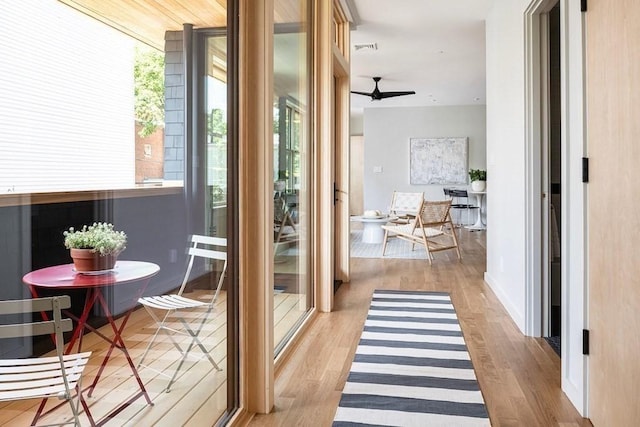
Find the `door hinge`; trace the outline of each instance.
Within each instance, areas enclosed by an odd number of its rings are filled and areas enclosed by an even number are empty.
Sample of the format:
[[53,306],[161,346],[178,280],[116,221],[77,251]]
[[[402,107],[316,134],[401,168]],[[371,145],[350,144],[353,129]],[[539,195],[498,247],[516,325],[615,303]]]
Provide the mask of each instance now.
[[589,330],[585,329],[583,329],[583,355],[589,355]]
[[588,183],[589,181],[589,158],[583,156],[582,161],[582,182],[584,183]]
[[587,10],[587,0],[581,0],[581,12],[586,12]]

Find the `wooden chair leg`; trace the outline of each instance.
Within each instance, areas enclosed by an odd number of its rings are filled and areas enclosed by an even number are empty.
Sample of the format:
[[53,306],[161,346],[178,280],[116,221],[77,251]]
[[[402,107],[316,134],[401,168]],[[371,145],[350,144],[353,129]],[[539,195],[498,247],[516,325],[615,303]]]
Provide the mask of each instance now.
[[423,233],[423,238],[422,236],[423,244],[424,246],[426,251],[430,267],[432,265],[433,257],[429,247],[428,240],[424,235],[424,231]]
[[449,217],[449,224],[450,224],[452,228],[452,232],[451,235],[455,245],[455,249],[457,254],[458,260],[461,260],[462,258],[461,253],[459,249],[459,245],[458,241],[450,216]]
[[388,230],[385,230],[383,242],[382,252],[382,256],[384,256],[386,248],[388,236]]

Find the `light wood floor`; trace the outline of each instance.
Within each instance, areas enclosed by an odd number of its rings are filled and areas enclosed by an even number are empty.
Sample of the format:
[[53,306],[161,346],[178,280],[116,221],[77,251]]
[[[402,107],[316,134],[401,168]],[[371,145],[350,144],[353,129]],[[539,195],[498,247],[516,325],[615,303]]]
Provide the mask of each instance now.
[[457,312],[487,406],[493,426],[592,426],[589,421],[581,418],[560,389],[560,359],[543,339],[524,337],[519,331],[488,286],[482,281],[485,268],[485,233],[461,230],[461,242],[464,260],[458,263],[450,254],[438,253],[432,267],[425,261],[412,260],[351,258],[351,282],[341,285],[335,297],[335,311],[318,317],[276,380],[276,401],[272,414],[256,416],[249,426],[330,426],[351,364],[369,306],[370,298],[374,289],[428,290],[449,292]]

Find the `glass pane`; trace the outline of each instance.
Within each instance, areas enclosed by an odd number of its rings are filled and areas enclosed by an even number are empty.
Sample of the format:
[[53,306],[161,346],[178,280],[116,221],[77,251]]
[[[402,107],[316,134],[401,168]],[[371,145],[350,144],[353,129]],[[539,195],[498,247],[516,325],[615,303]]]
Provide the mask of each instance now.
[[[26,0],[19,2],[0,2],[0,181],[0,286],[0,300],[69,295],[72,304],[65,316],[74,318],[75,335],[65,334],[65,351],[91,351],[82,383],[90,410],[80,413],[80,424],[155,425],[213,425],[234,400],[227,395],[228,374],[237,365],[227,357],[227,320],[236,308],[226,306],[230,274],[222,275],[228,250],[222,240],[199,239],[198,244],[212,250],[190,264],[192,236],[225,238],[228,233],[226,207],[230,192],[227,180],[227,115],[226,12],[221,8],[184,7],[177,2],[154,10],[152,4],[143,10],[123,1],[117,9],[108,2],[94,2],[90,16],[57,0]],[[54,342],[48,335],[0,341],[0,359],[55,355]],[[204,50],[200,38],[194,36],[193,52],[201,52],[198,61],[186,55],[183,28],[171,17],[188,15],[206,18],[199,27],[222,28]],[[22,402],[0,402],[0,425],[31,425],[39,405]],[[103,252],[97,265],[85,268],[75,264],[70,248],[85,252],[88,247]],[[73,416],[70,406],[64,403],[38,420],[37,425],[68,421]],[[207,78],[193,83],[197,91],[188,94],[187,60]],[[184,130],[198,128],[197,141],[191,142]],[[166,307],[181,308],[165,319]],[[194,104],[184,102],[190,94],[196,98]],[[198,111],[189,111],[195,104],[202,106]],[[11,320],[0,315],[0,324]],[[58,405],[50,399],[47,408]],[[180,293],[184,299],[169,297]]]
[[310,268],[310,206],[311,194],[310,169],[311,153],[309,128],[310,124],[310,49],[309,12],[310,2],[306,0],[275,0],[274,57],[274,113],[274,168],[276,179],[274,184],[274,319],[275,355],[282,348],[308,312],[312,306]]
[[[206,138],[200,142],[206,146],[205,156],[206,166],[206,196],[205,221],[209,236],[227,238],[228,184],[227,165],[228,161],[227,152],[228,141],[227,136],[227,58],[226,54],[227,38],[226,34],[204,37],[203,52],[205,58],[204,89],[201,93],[204,97],[206,124]],[[216,301],[216,311],[214,316],[209,317],[203,329],[207,331],[204,335],[206,340],[202,343],[224,360],[226,354],[227,328],[224,327],[228,324],[227,283],[223,283]],[[222,415],[227,407],[226,370],[211,376],[212,395],[204,394],[202,402],[210,413],[216,417]],[[205,263],[208,276],[201,287],[206,295],[216,292],[217,280],[221,271],[225,268],[225,262],[220,260],[209,260]],[[210,245],[209,249],[219,250],[224,249]]]

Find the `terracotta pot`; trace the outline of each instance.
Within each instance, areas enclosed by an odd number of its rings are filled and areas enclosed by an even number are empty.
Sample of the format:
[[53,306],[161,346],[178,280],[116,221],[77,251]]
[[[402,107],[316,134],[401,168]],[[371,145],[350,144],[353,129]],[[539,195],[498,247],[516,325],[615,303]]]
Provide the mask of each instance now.
[[75,269],[76,271],[80,272],[101,271],[113,269],[117,259],[117,254],[106,255],[102,256],[98,253],[91,252],[91,249],[75,249],[70,249],[70,254],[73,260]]

